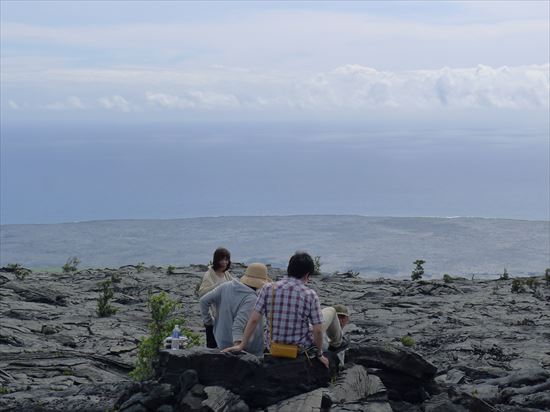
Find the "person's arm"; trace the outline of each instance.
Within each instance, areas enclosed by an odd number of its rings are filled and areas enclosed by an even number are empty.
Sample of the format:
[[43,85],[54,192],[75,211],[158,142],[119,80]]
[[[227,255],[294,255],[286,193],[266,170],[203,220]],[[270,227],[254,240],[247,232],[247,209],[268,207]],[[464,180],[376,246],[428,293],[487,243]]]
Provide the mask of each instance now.
[[329,365],[329,362],[327,358],[323,355],[323,337],[322,324],[315,324],[317,325],[313,325],[312,330],[313,335],[314,343],[317,348],[319,354],[318,358],[328,369]]
[[262,315],[258,312],[254,310],[251,315],[245,328],[244,333],[242,337],[242,341],[238,344],[234,346],[224,349],[223,352],[227,352],[240,351],[244,350],[257,326],[260,321],[261,321]]
[[201,315],[203,320],[203,325],[209,325],[213,324],[213,320],[209,310],[211,304],[219,305],[220,298],[221,294],[221,288],[217,288],[202,296],[199,302],[200,304]]
[[327,358],[323,355],[323,316],[320,305],[319,298],[315,292],[311,301],[310,314],[311,318],[313,339],[315,345],[318,351],[318,358],[322,363],[325,367],[329,368],[329,362]]

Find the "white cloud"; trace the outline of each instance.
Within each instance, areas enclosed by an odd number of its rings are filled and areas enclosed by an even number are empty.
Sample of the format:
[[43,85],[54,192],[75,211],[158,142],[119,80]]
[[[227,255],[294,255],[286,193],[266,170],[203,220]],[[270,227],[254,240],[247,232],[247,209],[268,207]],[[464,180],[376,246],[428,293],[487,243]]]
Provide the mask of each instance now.
[[65,100],[61,101],[57,101],[52,103],[47,104],[45,107],[52,110],[62,110],[81,109],[85,109],[86,107],[82,102],[80,98],[76,96],[68,96]]
[[[318,111],[362,112],[373,109],[415,110],[492,108],[497,109],[542,110],[550,106],[550,64],[510,67],[493,67],[482,65],[469,68],[442,68],[434,70],[386,71],[357,64],[339,66],[331,70],[312,73],[266,70],[235,70],[222,67],[189,71],[132,67],[128,69],[87,69],[52,71],[28,76],[26,86],[39,91],[44,83],[62,93],[66,81],[70,78],[70,88],[89,100],[99,102],[96,106],[87,106],[77,97],[73,96],[47,105],[48,109],[94,109],[100,108],[125,112],[142,111],[147,108],[203,111],[264,112],[290,113],[297,110]],[[110,94],[113,89],[119,90],[122,94]],[[11,82],[3,80],[3,84],[9,88]],[[21,78],[15,84],[21,84]]]
[[146,92],[146,98],[148,102],[156,106],[169,109],[191,109],[196,107],[193,101],[168,94],[160,93]]
[[11,109],[18,110],[20,108],[18,104],[14,101],[12,100],[8,100],[8,105]]
[[163,108],[174,109],[234,109],[240,106],[238,98],[231,94],[225,94],[212,91],[191,91],[183,93],[183,96],[178,96],[162,93],[147,92],[146,97],[147,101],[152,104]]
[[124,112],[129,112],[137,109],[131,105],[126,99],[119,95],[115,95],[108,97],[103,97],[97,100],[103,108],[111,110],[116,110]]
[[333,107],[350,108],[372,108],[387,107],[410,108],[437,108],[442,107],[461,108],[479,108],[484,107],[493,108],[536,109],[549,107],[550,79],[549,64],[537,66],[493,68],[481,65],[475,68],[459,69],[444,68],[437,70],[424,70],[401,72],[381,72],[374,69],[357,65],[342,66],[330,72],[318,74],[302,84],[302,103],[311,108],[328,108]]

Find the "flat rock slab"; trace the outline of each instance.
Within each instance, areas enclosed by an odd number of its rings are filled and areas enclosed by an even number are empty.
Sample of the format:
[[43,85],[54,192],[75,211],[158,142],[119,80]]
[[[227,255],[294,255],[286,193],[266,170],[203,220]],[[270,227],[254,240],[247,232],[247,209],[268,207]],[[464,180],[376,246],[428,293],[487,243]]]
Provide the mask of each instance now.
[[[384,279],[372,280],[344,274],[325,278],[313,277],[308,285],[316,290],[324,307],[344,302],[349,308],[352,317],[345,333],[351,342],[346,365],[360,364],[369,369],[369,376],[379,376],[386,388],[389,401],[396,412],[419,412],[427,407],[442,408],[431,403],[442,392],[447,392],[452,403],[468,410],[475,405],[480,410],[533,411],[546,409],[550,368],[550,286],[539,277],[537,290],[526,287],[526,293],[510,293],[511,281],[456,280],[449,284],[437,279],[424,282]],[[0,395],[0,410],[27,411],[30,400],[43,401],[57,411],[85,410],[81,391],[130,381],[127,374],[136,360],[138,343],[147,332],[150,315],[146,304],[149,294],[166,291],[184,307],[177,315],[187,318],[186,326],[203,336],[202,323],[195,287],[206,269],[203,264],[177,268],[175,275],[167,275],[166,268],[130,266],[114,269],[89,269],[69,274],[34,272],[21,281],[12,273],[0,271],[0,384],[8,394]],[[280,376],[264,383],[283,388],[273,398],[275,403],[299,394],[314,391],[317,387],[302,384],[308,377],[297,379],[285,372],[285,367],[274,362],[272,367]],[[98,318],[96,311],[101,282],[116,278],[112,305],[119,310],[109,318]],[[108,409],[116,394],[103,389],[90,394],[90,408]],[[365,400],[335,404],[333,408],[364,411],[380,407],[370,396]],[[450,396],[463,385],[470,390],[487,385],[498,388],[496,395],[492,388],[485,400],[473,398],[463,391]],[[233,369],[224,359],[235,382],[250,371],[251,363]],[[402,346],[399,341],[404,334],[410,335],[417,343],[411,350]],[[209,372],[198,362],[194,368],[215,383],[216,372]],[[199,406],[209,397],[197,383],[197,391],[202,395],[193,397]],[[431,387],[434,365],[438,368],[436,383],[442,387],[439,392]],[[232,274],[240,276],[246,266],[234,263]],[[270,267],[271,278],[280,278],[283,272]],[[253,392],[261,383],[245,379]],[[286,391],[291,382],[299,386],[298,392]],[[188,380],[188,389],[198,382]],[[210,383],[202,388],[223,385]],[[416,359],[414,353],[426,360]],[[371,348],[364,351],[356,347]],[[240,397],[234,390],[224,387]]]
[[313,391],[298,395],[285,400],[281,401],[274,405],[268,407],[267,412],[320,412],[321,410],[323,395],[323,389],[318,389]]
[[365,399],[375,397],[380,400],[387,401],[386,389],[379,377],[373,375],[369,375],[364,367],[360,365],[355,365],[350,368],[345,370],[337,379],[335,384],[331,385],[329,389],[332,394],[334,402],[339,403],[350,402],[354,402]]

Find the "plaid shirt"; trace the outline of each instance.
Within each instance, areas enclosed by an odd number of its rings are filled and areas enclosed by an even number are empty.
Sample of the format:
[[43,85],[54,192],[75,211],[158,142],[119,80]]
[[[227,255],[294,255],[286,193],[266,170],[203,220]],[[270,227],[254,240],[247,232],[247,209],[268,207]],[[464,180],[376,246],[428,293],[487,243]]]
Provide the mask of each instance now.
[[[295,344],[307,349],[313,345],[313,336],[310,325],[322,324],[323,320],[319,299],[315,291],[305,286],[302,281],[292,277],[285,277],[283,280],[276,282],[275,297],[275,303],[273,307],[273,342]],[[267,317],[266,339],[265,340],[268,347],[270,342],[269,335],[270,315],[272,308],[272,290],[273,284],[268,283],[261,290],[253,310]]]

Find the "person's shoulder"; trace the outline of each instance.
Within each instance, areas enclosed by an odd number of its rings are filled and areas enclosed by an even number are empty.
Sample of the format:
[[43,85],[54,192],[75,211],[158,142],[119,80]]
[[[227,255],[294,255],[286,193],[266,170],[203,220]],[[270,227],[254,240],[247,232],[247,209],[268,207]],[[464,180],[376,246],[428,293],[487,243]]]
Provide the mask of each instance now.
[[221,288],[221,290],[232,289],[233,289],[240,286],[239,283],[241,282],[235,282],[235,279],[230,280],[232,281],[223,282],[218,285],[217,288]]
[[[266,297],[267,295],[271,293],[271,290],[274,284],[275,283],[268,282],[262,286],[262,288],[257,291],[257,296],[262,296]],[[256,292],[255,293],[256,295]]]
[[317,293],[314,289],[310,288],[305,285],[302,286],[304,286],[303,290],[304,290],[306,295],[309,297],[313,298],[317,298],[318,300],[318,295]]

